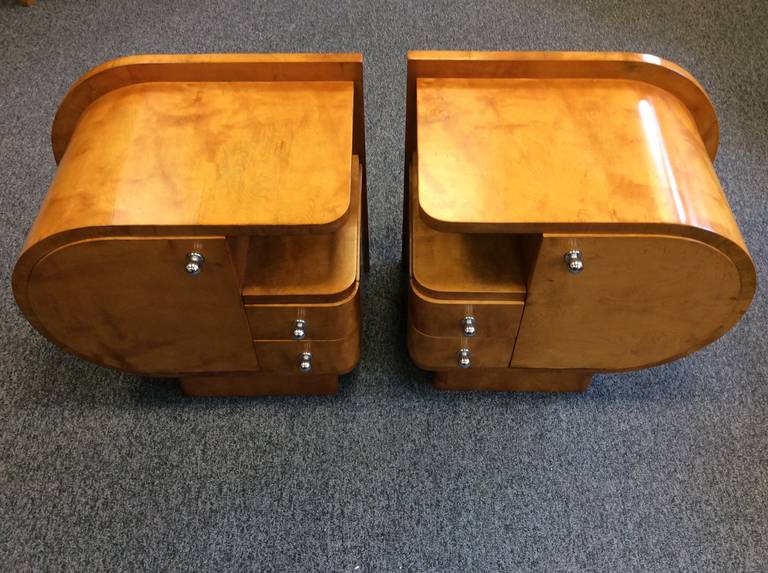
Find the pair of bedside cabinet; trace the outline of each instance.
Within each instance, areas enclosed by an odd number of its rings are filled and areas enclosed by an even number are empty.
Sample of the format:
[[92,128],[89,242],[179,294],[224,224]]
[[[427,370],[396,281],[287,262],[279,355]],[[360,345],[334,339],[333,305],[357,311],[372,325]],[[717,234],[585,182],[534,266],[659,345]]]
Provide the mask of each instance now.
[[[360,269],[368,264],[362,56],[338,54],[133,56],[110,62],[87,73],[67,92],[54,121],[52,139],[58,170],[13,273],[13,289],[21,310],[40,332],[74,354],[107,366],[147,375],[176,377],[190,396],[335,393],[339,376],[352,370],[360,359]],[[683,69],[652,56],[620,53],[419,52],[408,54],[403,254],[408,272],[408,349],[417,366],[434,372],[437,388],[461,390],[581,391],[589,385],[593,373],[643,368],[680,357],[718,338],[737,322],[754,296],[755,269],[713,169],[719,131],[713,107],[700,85]]]

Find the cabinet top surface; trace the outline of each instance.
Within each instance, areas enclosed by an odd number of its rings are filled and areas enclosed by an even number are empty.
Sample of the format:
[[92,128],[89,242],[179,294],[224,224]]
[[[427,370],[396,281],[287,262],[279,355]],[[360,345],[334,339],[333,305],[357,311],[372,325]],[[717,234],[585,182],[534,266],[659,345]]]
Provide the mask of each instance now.
[[433,226],[461,231],[476,231],[488,224],[498,230],[542,223],[561,224],[586,223],[665,223],[709,226],[713,218],[731,216],[690,109],[668,91],[644,82],[623,79],[549,78],[447,78],[419,77],[416,82],[416,106],[419,200],[423,216]]
[[92,103],[82,115],[61,162],[47,207],[66,213],[87,212],[90,225],[222,225],[279,228],[335,226],[349,211],[352,149],[353,85],[351,81],[280,82],[154,82],[131,85],[108,93]]

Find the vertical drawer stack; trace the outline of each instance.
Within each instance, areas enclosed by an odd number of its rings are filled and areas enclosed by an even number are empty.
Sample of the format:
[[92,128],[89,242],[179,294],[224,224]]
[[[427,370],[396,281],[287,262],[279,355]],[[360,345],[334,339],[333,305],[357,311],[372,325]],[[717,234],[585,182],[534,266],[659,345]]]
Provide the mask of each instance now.
[[421,368],[435,371],[472,368],[507,368],[510,362],[523,310],[526,291],[522,241],[515,235],[442,232],[429,226],[419,208],[417,158],[414,154],[410,167],[409,219],[410,263],[408,345],[413,360]]
[[300,234],[245,237],[234,242],[233,249],[242,281],[242,296],[260,371],[265,373],[288,374],[308,373],[341,375],[352,370],[360,358],[359,274],[361,245],[361,173],[358,158],[354,155],[352,165],[352,188],[349,214],[339,228],[331,233],[315,235]]

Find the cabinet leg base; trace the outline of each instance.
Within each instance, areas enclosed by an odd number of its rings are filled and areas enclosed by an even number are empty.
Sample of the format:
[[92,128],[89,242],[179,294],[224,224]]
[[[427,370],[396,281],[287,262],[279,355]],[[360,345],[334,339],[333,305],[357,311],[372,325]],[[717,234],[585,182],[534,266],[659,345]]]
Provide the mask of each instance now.
[[180,378],[179,383],[183,393],[188,396],[197,397],[242,397],[272,395],[324,395],[337,393],[338,387],[338,376],[334,374],[313,375],[309,374],[282,374],[251,373],[247,374],[237,374],[205,375]]
[[480,369],[455,370],[435,372],[433,384],[439,390],[466,391],[536,392],[583,392],[590,386],[592,378],[592,372],[565,370],[503,369]]

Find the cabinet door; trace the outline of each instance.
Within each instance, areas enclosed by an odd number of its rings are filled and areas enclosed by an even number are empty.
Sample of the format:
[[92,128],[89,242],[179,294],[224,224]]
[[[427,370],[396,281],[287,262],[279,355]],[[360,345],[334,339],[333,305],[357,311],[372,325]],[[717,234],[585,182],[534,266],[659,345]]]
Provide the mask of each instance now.
[[[675,358],[690,352],[720,336],[732,321],[734,302],[741,288],[736,266],[717,249],[695,240],[664,236],[585,236],[544,235],[531,280],[511,366],[546,368],[579,368],[601,370],[618,370],[644,367]],[[580,272],[570,272],[563,256],[570,251],[580,251],[583,267]]]
[[[111,367],[149,374],[166,374],[257,369],[257,363],[235,273],[225,239],[221,237],[173,238],[116,238],[87,240],[62,247],[43,258],[33,269],[28,286],[32,307],[41,327],[51,339],[80,356]],[[199,274],[187,273],[186,259],[189,252],[201,253],[205,259]]]

